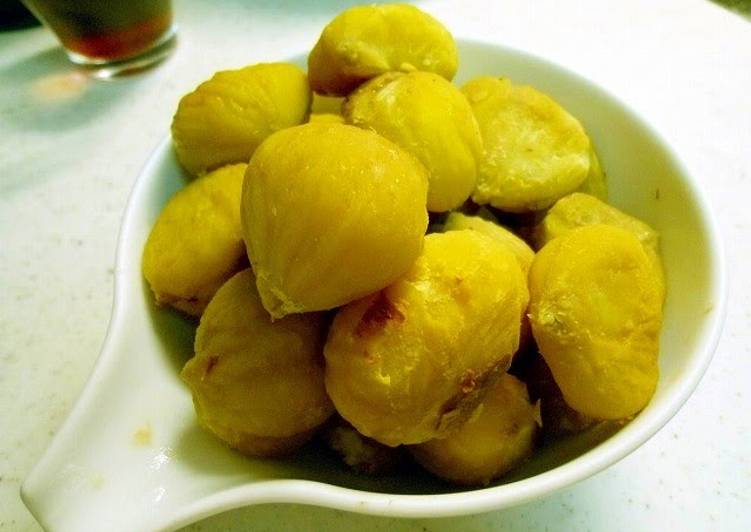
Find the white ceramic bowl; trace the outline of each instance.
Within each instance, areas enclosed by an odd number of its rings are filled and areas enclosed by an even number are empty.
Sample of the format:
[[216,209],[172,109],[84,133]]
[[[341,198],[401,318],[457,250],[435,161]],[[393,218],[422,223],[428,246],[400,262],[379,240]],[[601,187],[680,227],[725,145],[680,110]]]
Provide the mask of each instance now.
[[[660,359],[661,375],[657,392],[648,407],[618,433],[589,432],[538,452],[534,459],[499,484],[484,489],[458,490],[414,470],[402,475],[369,479],[352,473],[316,446],[285,462],[241,457],[198,428],[189,393],[177,376],[182,365],[192,354],[192,328],[177,314],[155,308],[139,269],[143,245],[161,207],[186,182],[167,139],[159,146],[146,165],[133,190],[122,224],[117,258],[113,315],[105,345],[84,393],[50,447],[22,486],[22,497],[36,518],[49,530],[74,531],[170,530],[215,513],[240,506],[270,502],[296,502],[365,513],[411,517],[468,514],[506,507],[534,499],[585,478],[609,466],[641,445],[673,416],[697,384],[711,358],[720,333],[725,304],[725,274],[719,235],[703,194],[671,149],[647,124],[616,99],[579,76],[539,59],[508,48],[459,40],[461,62],[458,84],[476,75],[501,75],[532,85],[549,94],[581,120],[594,141],[608,176],[611,203],[649,223],[660,231],[668,286]],[[293,60],[304,65],[303,55]]]

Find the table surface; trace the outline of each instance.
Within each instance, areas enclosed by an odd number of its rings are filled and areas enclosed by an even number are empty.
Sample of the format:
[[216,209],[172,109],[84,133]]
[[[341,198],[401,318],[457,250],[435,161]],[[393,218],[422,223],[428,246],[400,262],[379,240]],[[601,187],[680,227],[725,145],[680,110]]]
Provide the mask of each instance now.
[[[747,203],[751,195],[751,23],[705,0],[558,1],[478,0],[421,2],[457,35],[505,44],[532,52],[579,72],[616,94],[644,116],[668,139],[706,190],[717,214],[727,249],[731,289],[727,324],[716,356],[694,395],[662,431],[626,459],[592,478],[536,502],[500,512],[455,519],[395,520],[292,505],[266,505],[230,512],[193,525],[189,530],[393,530],[397,531],[562,530],[751,530],[751,341],[751,282],[745,262],[751,260],[751,217]],[[116,236],[128,193],[150,151],[166,133],[178,98],[216,70],[295,55],[311,47],[325,21],[350,2],[339,0],[298,1],[176,0],[180,42],[175,54],[158,68],[136,76],[107,82],[91,80],[72,69],[49,32],[42,28],[0,33],[0,514],[0,531],[39,530],[17,495],[20,483],[44,450],[83,387],[105,335],[111,303]]]

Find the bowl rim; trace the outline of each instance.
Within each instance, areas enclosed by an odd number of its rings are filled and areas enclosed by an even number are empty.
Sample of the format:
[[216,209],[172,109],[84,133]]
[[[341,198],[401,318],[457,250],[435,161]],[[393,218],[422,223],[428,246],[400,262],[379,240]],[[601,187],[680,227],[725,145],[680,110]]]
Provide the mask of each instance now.
[[701,335],[697,340],[697,346],[682,378],[657,409],[642,413],[625,428],[577,458],[543,473],[525,479],[502,485],[453,493],[430,495],[389,494],[352,489],[311,480],[275,480],[228,489],[196,502],[172,517],[165,526],[181,526],[216,513],[244,506],[250,503],[294,503],[321,506],[347,511],[393,517],[443,517],[481,513],[524,503],[551,493],[596,474],[630,454],[657,432],[673,417],[695,389],[710,363],[721,336],[727,308],[727,273],[723,243],[717,222],[705,192],[675,151],[653,125],[643,118],[630,106],[607,90],[578,73],[530,53],[510,46],[457,36],[457,43],[477,48],[498,49],[572,78],[618,104],[631,120],[646,132],[655,146],[664,152],[669,163],[677,169],[686,186],[688,193],[697,206],[701,223],[707,234],[710,262],[709,283],[714,308]]

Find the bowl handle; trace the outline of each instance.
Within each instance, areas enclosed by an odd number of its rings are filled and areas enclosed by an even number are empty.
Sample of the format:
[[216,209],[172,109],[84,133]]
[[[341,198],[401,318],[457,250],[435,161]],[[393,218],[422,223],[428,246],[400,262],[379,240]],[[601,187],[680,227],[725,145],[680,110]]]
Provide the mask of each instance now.
[[[191,492],[185,482],[195,475],[195,464],[178,459],[186,438],[207,445],[213,445],[196,425],[189,391],[179,379],[179,369],[192,354],[193,326],[177,314],[153,309],[149,297],[138,298],[138,289],[128,305],[116,303],[106,338],[97,361],[82,394],[45,453],[21,486],[21,496],[28,509],[45,529],[60,531],[125,531],[154,529],[153,523],[175,510],[211,493],[217,486],[199,486]],[[159,330],[170,331],[167,339]]]

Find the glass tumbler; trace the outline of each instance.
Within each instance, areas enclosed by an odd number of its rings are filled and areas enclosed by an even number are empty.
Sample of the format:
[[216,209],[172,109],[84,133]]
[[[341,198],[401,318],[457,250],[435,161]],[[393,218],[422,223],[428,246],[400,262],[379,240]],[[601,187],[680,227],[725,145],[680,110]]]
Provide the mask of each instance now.
[[171,0],[22,0],[26,5],[59,39],[71,61],[91,69],[100,77],[108,77],[145,68],[166,57],[174,47],[176,30],[173,20]]

